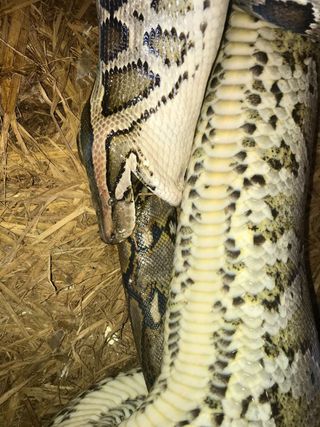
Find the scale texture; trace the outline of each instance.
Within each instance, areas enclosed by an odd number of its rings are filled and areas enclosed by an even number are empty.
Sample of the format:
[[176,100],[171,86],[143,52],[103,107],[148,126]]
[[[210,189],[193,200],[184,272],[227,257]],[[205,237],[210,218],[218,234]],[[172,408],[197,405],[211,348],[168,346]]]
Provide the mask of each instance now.
[[[84,111],[79,141],[80,150],[84,158],[95,203],[102,238],[109,243],[119,243],[131,234],[135,224],[134,196],[131,179],[133,174],[158,196],[172,205],[179,206],[184,184],[184,174],[189,160],[194,133],[208,77],[219,46],[228,4],[227,0],[211,2],[206,0],[160,0],[147,2],[135,1],[101,1],[97,3],[100,26],[100,59],[96,82],[89,102]],[[90,139],[87,129],[90,122]]]
[[[304,219],[317,112],[317,67],[313,44],[305,38],[279,29],[235,9],[231,14],[217,62],[210,78],[200,115],[183,193],[175,251],[173,274],[165,320],[164,353],[160,375],[147,397],[140,372],[134,372],[99,385],[99,391],[86,394],[86,418],[78,416],[84,406],[81,400],[54,421],[54,425],[72,426],[195,427],[319,427],[320,411],[320,359],[319,342],[310,300],[304,253]],[[117,391],[120,380],[124,393]],[[117,387],[112,391],[113,380]]]

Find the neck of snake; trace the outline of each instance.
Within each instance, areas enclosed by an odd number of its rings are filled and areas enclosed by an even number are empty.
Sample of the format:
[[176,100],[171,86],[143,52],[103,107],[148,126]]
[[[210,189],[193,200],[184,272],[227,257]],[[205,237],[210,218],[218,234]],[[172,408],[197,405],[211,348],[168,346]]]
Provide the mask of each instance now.
[[[320,371],[313,358],[319,354],[316,331],[313,323],[306,281],[301,234],[308,174],[308,145],[313,137],[309,127],[309,118],[316,103],[316,94],[309,91],[309,84],[314,78],[314,66],[307,46],[299,36],[290,48],[291,60],[301,57],[294,67],[301,83],[280,94],[295,78],[288,66],[287,33],[271,29],[268,25],[235,11],[215,71],[211,77],[201,115],[183,197],[165,332],[165,349],[161,375],[143,408],[129,421],[127,425],[168,425],[172,422],[230,426],[234,420],[269,420],[271,426],[277,416],[289,424],[292,416],[303,423],[301,407],[319,395]],[[297,374],[304,366],[308,375],[302,379]],[[305,324],[313,325],[307,331],[301,327]],[[275,110],[280,120],[275,127]],[[262,92],[270,93],[261,101]]]

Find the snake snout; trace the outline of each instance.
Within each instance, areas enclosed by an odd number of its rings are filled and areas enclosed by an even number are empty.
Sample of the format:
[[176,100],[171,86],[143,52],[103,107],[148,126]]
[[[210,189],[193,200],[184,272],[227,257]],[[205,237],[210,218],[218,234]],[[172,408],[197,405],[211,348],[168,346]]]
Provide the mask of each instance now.
[[133,232],[135,225],[135,208],[133,200],[130,202],[126,200],[116,200],[113,202],[108,204],[108,206],[103,206],[102,209],[97,209],[97,214],[99,225],[100,237],[105,243],[112,244],[116,244],[120,243],[129,237]]

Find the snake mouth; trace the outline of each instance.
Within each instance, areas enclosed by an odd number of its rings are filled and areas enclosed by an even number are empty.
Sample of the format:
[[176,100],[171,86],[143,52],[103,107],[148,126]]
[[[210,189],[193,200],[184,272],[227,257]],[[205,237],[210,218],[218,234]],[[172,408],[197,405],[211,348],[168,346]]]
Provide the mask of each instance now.
[[116,244],[120,243],[129,237],[133,232],[135,225],[135,208],[133,200],[130,201],[126,200],[120,200],[112,201],[110,199],[107,205],[102,203],[100,205],[96,210],[99,224],[99,230],[101,239],[106,243],[111,244]]

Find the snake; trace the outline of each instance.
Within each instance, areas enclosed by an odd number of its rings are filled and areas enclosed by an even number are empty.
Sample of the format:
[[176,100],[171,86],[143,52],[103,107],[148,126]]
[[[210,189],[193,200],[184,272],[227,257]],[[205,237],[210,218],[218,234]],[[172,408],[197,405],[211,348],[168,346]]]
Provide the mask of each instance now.
[[[318,30],[318,4],[306,1],[258,0],[250,2],[240,1],[233,6],[213,70],[209,75],[221,35],[228,2],[155,0],[146,2],[101,0],[98,5],[101,62],[92,95],[84,110],[79,141],[79,150],[87,171],[103,240],[118,244],[124,282],[129,302],[129,311],[142,368],[104,380],[85,392],[55,418],[52,425],[71,426],[130,426],[319,427],[320,405],[320,347],[311,300],[304,248],[304,221],[316,126],[318,96],[315,48],[310,38],[294,34],[289,29],[316,38]],[[145,332],[160,342],[150,353]],[[134,60],[140,40],[142,47],[138,62]],[[172,70],[166,83],[162,84],[165,70]],[[175,229],[175,205],[178,211],[177,233]],[[163,247],[166,267],[160,267]],[[173,271],[160,281],[161,271],[169,271]],[[146,260],[151,262],[144,271],[141,267]],[[195,131],[193,144],[189,137]],[[198,116],[198,125],[191,119]],[[128,83],[136,81],[134,89]],[[217,36],[218,21],[221,31]]]

